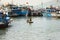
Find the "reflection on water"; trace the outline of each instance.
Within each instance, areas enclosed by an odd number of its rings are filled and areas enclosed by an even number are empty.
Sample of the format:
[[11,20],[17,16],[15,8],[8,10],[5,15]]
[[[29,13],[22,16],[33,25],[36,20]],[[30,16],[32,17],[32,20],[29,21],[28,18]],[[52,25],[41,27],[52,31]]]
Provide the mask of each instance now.
[[0,40],[6,39],[5,38],[5,37],[7,30],[5,29],[0,29]]
[[42,17],[32,17],[32,19],[33,23],[31,24],[27,23],[27,19],[29,18],[25,17],[19,17],[17,18],[13,18],[14,21],[10,24],[13,25],[9,28],[3,29],[5,30],[0,30],[0,40],[60,40],[59,36],[60,38],[60,19],[53,18],[49,17],[48,18]]

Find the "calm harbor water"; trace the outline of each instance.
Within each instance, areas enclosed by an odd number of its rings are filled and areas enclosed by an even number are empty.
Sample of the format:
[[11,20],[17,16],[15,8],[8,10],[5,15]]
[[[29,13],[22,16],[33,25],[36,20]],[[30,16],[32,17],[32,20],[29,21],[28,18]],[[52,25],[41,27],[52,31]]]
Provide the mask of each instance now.
[[27,23],[27,19],[29,18],[26,17],[16,17],[18,18],[13,18],[14,21],[10,24],[11,26],[11,27],[4,29],[0,30],[0,40],[60,40],[60,19],[53,18],[49,18],[48,16],[48,18],[44,17],[32,17],[32,19],[33,23],[31,24]]

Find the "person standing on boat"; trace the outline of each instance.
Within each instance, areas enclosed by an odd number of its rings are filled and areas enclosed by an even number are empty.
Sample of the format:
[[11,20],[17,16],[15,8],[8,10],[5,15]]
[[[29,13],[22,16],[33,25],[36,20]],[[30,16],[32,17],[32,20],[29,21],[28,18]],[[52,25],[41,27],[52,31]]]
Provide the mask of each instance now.
[[28,17],[29,15],[27,22],[29,23],[33,23],[32,19],[32,15],[31,10],[32,9],[28,8]]
[[4,22],[5,13],[2,7],[0,5],[0,15],[1,19],[2,19],[4,20],[0,20]]

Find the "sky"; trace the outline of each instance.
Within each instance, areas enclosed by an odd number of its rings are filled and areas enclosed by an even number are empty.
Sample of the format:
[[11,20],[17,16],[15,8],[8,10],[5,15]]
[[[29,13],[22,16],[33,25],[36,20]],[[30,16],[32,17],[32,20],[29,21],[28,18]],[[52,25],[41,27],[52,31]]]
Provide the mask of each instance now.
[[[29,6],[30,5],[34,6],[34,9],[37,9],[42,8],[42,4],[43,2],[43,7],[46,8],[48,6],[52,5],[56,5],[56,3],[57,5],[56,0],[13,0],[13,3],[17,5],[27,4],[26,3],[27,1]],[[7,2],[10,3],[12,3],[12,0],[1,0],[0,3],[0,4],[4,3],[3,4]],[[60,3],[60,2],[59,1],[59,3]]]
[[[27,1],[29,4],[30,5],[35,5],[43,3],[41,2],[45,3],[53,0],[13,0],[14,5],[15,4],[19,4],[17,5],[22,4],[26,4]],[[1,0],[0,3],[6,3],[4,2],[12,3],[12,0]]]

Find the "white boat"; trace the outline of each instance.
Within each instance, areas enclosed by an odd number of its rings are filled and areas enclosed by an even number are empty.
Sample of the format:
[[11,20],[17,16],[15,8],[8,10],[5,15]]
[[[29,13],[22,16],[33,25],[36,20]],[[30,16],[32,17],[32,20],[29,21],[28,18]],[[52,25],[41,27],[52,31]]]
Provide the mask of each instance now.
[[52,12],[51,15],[52,17],[56,17],[57,15],[57,13],[56,12]]

